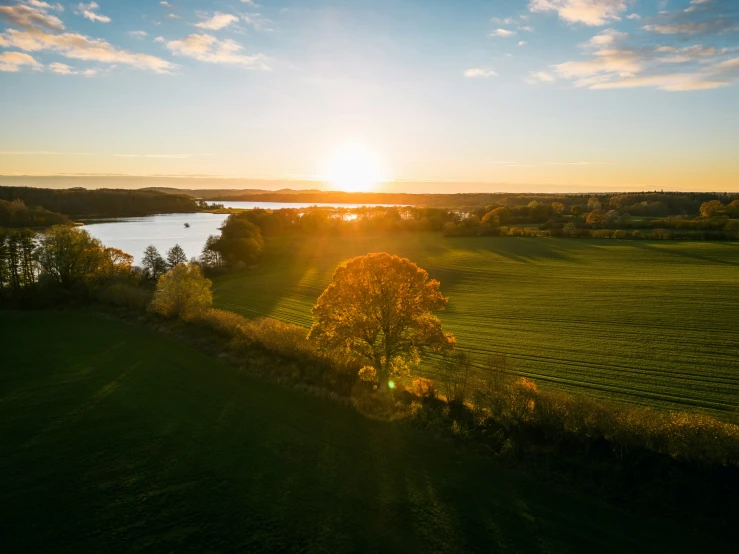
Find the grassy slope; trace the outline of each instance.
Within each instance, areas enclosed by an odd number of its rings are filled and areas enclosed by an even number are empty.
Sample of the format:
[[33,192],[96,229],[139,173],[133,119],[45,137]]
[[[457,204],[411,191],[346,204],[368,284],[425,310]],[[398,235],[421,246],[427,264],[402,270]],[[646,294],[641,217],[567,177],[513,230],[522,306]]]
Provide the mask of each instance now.
[[370,421],[350,408],[254,379],[199,353],[141,329],[80,314],[0,312],[5,349],[0,376],[0,510],[3,551],[116,551],[147,550],[338,551],[598,551],[717,551],[725,547],[710,537],[694,534],[669,523],[631,515],[590,498],[543,484],[399,425]]
[[639,403],[687,408],[734,410],[739,404],[739,319],[733,315],[739,295],[739,243],[726,243],[580,240],[506,237],[445,239],[437,234],[404,235],[276,241],[270,246],[280,252],[253,272],[216,279],[215,305],[250,316],[266,315],[309,327],[311,306],[328,283],[337,264],[351,257],[375,251],[386,251],[408,257],[441,281],[443,292],[450,297],[449,307],[441,316],[444,326],[457,336],[459,346],[481,355],[506,353],[515,371],[545,384],[586,389],[591,393]]

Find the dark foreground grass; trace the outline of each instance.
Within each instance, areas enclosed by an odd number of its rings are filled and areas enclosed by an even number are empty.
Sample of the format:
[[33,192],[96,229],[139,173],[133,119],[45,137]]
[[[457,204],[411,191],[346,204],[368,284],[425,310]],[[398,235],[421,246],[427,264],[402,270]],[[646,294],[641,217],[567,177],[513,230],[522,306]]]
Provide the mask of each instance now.
[[0,389],[0,544],[3,552],[57,551],[78,552],[154,551],[335,552],[353,551],[492,552],[666,552],[727,551],[731,548],[715,537],[693,533],[672,523],[630,514],[599,501],[531,478],[401,425],[368,420],[349,407],[255,379],[198,352],[147,331],[117,322],[80,314],[0,311],[3,346]]
[[[247,317],[268,316],[308,327],[311,322],[310,309],[329,282],[337,265],[354,256],[382,250],[412,259],[441,282],[442,292],[450,298],[447,310],[440,315],[445,328],[456,335],[459,347],[475,355],[480,362],[493,355],[506,355],[512,371],[536,381],[539,385],[597,397],[681,410],[701,410],[731,415],[739,405],[739,319],[734,313],[739,291],[739,243],[589,240],[505,237],[444,238],[435,232],[351,237],[302,237],[272,240],[269,244],[270,257],[257,269],[242,274],[221,276],[215,280],[215,307],[235,311]],[[420,368],[423,375],[435,379],[434,364]]]

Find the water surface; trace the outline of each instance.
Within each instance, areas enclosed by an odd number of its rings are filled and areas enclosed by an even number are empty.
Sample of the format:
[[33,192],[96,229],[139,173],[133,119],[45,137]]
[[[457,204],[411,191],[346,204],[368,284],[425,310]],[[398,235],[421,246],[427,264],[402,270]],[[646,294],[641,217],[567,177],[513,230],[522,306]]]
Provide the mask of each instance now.
[[[177,243],[183,248],[188,258],[199,257],[208,235],[220,235],[219,229],[228,214],[194,213],[168,214],[140,217],[121,218],[87,224],[84,228],[93,236],[101,240],[105,246],[118,248],[134,256],[136,265],[140,265],[143,253],[147,246],[154,245],[164,257],[169,249]],[[189,229],[184,225],[189,224]]]
[[[140,265],[143,253],[147,246],[154,245],[164,257],[167,251],[177,243],[181,246],[189,259],[199,256],[209,235],[220,235],[219,228],[227,217],[227,214],[196,213],[181,213],[103,220],[87,223],[84,228],[94,237],[98,238],[107,246],[117,248],[134,256],[136,265]],[[271,202],[218,201],[214,203],[223,204],[227,208],[251,209],[255,208],[270,209],[320,207],[354,208],[365,206],[391,206],[378,204],[283,203]],[[184,225],[189,223],[189,228]]]

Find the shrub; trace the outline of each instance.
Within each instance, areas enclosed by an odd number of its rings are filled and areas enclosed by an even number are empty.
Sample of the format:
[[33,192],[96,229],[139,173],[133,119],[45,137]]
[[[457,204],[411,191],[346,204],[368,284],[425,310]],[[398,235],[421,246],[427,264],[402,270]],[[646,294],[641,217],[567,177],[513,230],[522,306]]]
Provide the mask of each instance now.
[[204,277],[196,264],[179,264],[160,277],[157,283],[157,290],[153,301],[150,306],[153,311],[167,317],[176,317],[185,320],[193,319],[211,307],[212,303],[212,295],[211,290],[212,282]]
[[424,378],[417,378],[412,383],[412,387],[413,393],[417,396],[421,398],[436,398],[438,394],[434,384],[431,380]]
[[233,312],[211,308],[197,315],[195,319],[196,323],[203,325],[215,331],[219,334],[231,338],[245,335],[245,330],[250,322],[244,317]]
[[152,293],[144,288],[126,283],[114,283],[101,289],[97,294],[98,299],[105,303],[134,310],[141,311],[145,310],[151,301],[152,297]]

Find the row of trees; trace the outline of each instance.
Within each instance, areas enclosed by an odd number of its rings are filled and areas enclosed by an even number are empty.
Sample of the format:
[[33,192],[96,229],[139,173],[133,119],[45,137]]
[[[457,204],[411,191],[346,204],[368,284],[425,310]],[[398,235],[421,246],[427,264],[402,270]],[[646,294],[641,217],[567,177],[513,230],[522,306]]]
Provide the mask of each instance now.
[[116,217],[139,216],[162,213],[182,213],[195,212],[205,207],[205,203],[199,201],[185,194],[169,194],[148,190],[133,190],[105,189],[87,190],[82,188],[64,189],[48,189],[28,187],[0,187],[0,199],[9,202],[20,200],[27,206],[39,207],[59,214],[82,217]]
[[380,207],[344,208],[314,208],[305,209],[251,210],[238,215],[258,227],[263,237],[277,236],[291,232],[308,235],[335,235],[360,234],[374,232],[407,232],[441,230],[447,221],[461,220],[462,216],[447,209],[416,207]]
[[712,200],[702,204],[700,208],[700,215],[705,218],[726,217],[735,218],[739,219],[739,200],[734,200],[724,205],[720,200]]
[[51,212],[43,208],[37,207],[30,208],[21,200],[17,199],[10,202],[0,199],[0,227],[9,228],[21,228],[25,227],[34,228],[46,227],[57,224],[62,224],[67,221],[67,217],[57,213]]
[[[136,284],[143,280],[158,281],[162,276],[188,262],[186,254],[180,245],[176,244],[162,256],[155,246],[151,245],[144,251],[141,268],[133,267],[133,257],[118,249],[106,247],[97,239],[91,237],[86,230],[68,225],[54,225],[41,234],[29,229],[0,229],[0,296],[16,295],[37,285],[53,285],[60,289],[90,292],[104,282],[115,280]],[[262,254],[264,243],[259,227],[250,222],[243,214],[230,216],[223,225],[221,236],[211,236],[207,239],[197,264],[208,269],[227,267],[239,268],[257,264]]]
[[187,263],[187,255],[179,244],[176,244],[166,252],[166,259],[161,255],[156,247],[151,245],[145,249],[142,260],[142,270],[145,278],[156,281],[163,274],[181,264]]
[[81,292],[88,292],[104,282],[117,279],[135,282],[137,278],[133,265],[133,257],[118,249],[107,247],[83,230],[66,225],[56,225],[39,235],[29,229],[23,229],[6,231],[0,230],[0,295],[18,294],[40,285],[69,290],[76,289]]

